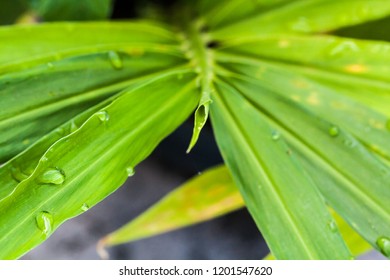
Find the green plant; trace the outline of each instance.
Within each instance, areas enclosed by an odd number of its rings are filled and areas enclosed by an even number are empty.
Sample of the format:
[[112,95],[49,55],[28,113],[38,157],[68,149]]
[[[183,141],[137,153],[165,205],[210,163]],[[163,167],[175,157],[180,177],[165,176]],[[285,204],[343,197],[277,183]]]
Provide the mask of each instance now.
[[[383,18],[390,14],[390,2],[386,0],[294,0],[267,0],[247,1],[244,6],[241,0],[200,1],[178,1],[165,13],[160,10],[144,9],[155,19],[119,22],[57,23],[1,27],[0,32],[0,161],[6,162],[0,169],[0,259],[17,258],[46,239],[62,222],[84,212],[113,192],[133,173],[135,166],[151,153],[156,146],[195,111],[194,133],[188,151],[194,146],[210,114],[216,140],[227,166],[206,172],[176,191],[138,219],[102,240],[101,245],[105,246],[145,237],[224,214],[245,204],[277,259],[349,259],[369,247],[354,231],[389,258],[390,254],[390,44],[383,41],[372,41],[335,36],[351,36],[361,28],[348,27]],[[341,218],[333,219],[330,208],[334,209],[353,229],[347,228]],[[339,228],[357,238],[352,242],[340,233]],[[349,250],[346,242],[356,247]],[[169,215],[161,216],[169,208]]]

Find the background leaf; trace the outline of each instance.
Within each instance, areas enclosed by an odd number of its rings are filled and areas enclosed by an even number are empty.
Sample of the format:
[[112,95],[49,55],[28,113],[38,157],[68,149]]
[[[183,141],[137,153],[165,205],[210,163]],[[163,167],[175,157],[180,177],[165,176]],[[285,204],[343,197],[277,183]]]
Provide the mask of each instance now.
[[241,208],[244,204],[240,194],[234,184],[226,167],[217,167],[208,170],[185,183],[167,195],[135,219],[122,227],[116,231],[109,234],[101,240],[100,245],[105,246],[110,246],[145,238],[204,221],[217,217]]

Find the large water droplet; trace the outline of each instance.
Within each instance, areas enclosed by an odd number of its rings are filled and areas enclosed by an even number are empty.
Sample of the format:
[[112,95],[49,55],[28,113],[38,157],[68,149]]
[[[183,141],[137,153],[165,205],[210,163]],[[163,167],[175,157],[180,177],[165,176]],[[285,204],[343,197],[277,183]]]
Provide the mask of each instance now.
[[334,220],[332,220],[328,222],[328,228],[333,232],[337,232],[337,225]]
[[36,218],[36,222],[38,227],[46,237],[48,235],[52,232],[53,224],[53,219],[52,215],[49,212],[43,211],[39,213]]
[[99,120],[103,122],[107,122],[108,121],[110,117],[108,113],[105,111],[101,111],[97,113],[96,112],[96,116],[100,119]]
[[87,203],[85,203],[81,206],[81,210],[84,212],[88,211],[90,207],[89,206]]
[[280,139],[280,133],[277,131],[273,131],[272,134],[272,140],[276,141]]
[[134,175],[135,173],[135,171],[133,167],[128,167],[127,169],[126,167],[126,171],[129,178],[130,177]]
[[388,257],[390,257],[390,239],[386,237],[379,237],[376,243],[380,249],[383,254]]
[[330,127],[328,132],[330,136],[335,137],[339,135],[339,131],[338,127],[334,126],[333,126],[331,127]]
[[65,180],[64,172],[62,170],[56,169],[50,169],[46,171],[39,177],[39,180],[41,183],[58,185],[62,184]]
[[122,60],[120,56],[117,52],[113,51],[109,51],[108,54],[109,59],[113,67],[118,70],[123,68],[123,64]]

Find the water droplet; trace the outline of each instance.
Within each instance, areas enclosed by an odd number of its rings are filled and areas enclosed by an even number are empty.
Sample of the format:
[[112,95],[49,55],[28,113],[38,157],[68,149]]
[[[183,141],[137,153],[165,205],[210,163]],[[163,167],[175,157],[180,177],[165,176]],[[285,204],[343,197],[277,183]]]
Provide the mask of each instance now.
[[84,212],[88,211],[90,207],[89,206],[89,205],[85,203],[81,206],[81,210]]
[[350,148],[352,148],[356,146],[356,144],[353,140],[347,139],[343,141],[344,145],[345,145]]
[[43,211],[39,213],[36,218],[36,222],[38,227],[46,237],[48,235],[52,232],[53,224],[53,219],[52,215],[49,212]]
[[41,183],[58,185],[62,184],[65,180],[64,172],[62,170],[56,169],[50,169],[46,171],[39,177],[39,180]]
[[280,139],[280,133],[278,131],[274,131],[273,133],[272,131],[272,140],[276,141]]
[[390,257],[390,239],[386,237],[380,237],[376,242],[381,251],[385,256]]
[[49,159],[45,156],[44,156],[39,160],[42,162],[47,162],[48,160]]
[[110,117],[108,113],[105,111],[101,111],[97,113],[96,112],[96,116],[100,119],[99,120],[103,122],[107,122],[108,121]]
[[360,47],[353,41],[345,40],[341,42],[342,43],[337,42],[336,46],[332,47],[332,48],[329,53],[330,56],[337,56],[341,55],[360,51]]
[[332,220],[328,222],[328,228],[333,232],[337,232],[338,228],[337,229],[337,225],[334,220]]
[[134,175],[135,173],[135,171],[133,167],[128,167],[127,169],[126,167],[126,171],[129,178],[130,177]]
[[123,64],[122,60],[117,52],[113,51],[109,51],[108,54],[109,59],[113,67],[113,68],[118,69],[118,70],[123,68]]
[[338,127],[334,126],[331,127],[331,129],[330,127],[328,132],[330,136],[335,137],[339,135],[339,131]]

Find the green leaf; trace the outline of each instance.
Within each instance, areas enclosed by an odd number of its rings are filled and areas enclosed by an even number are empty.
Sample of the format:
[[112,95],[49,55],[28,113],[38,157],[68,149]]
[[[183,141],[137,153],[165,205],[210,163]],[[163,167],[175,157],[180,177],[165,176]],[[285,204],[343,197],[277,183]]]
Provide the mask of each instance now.
[[344,239],[350,249],[353,256],[357,257],[367,252],[372,249],[372,246],[366,241],[350,226],[348,224],[343,218],[334,211],[330,211],[335,219],[337,224]]
[[240,40],[244,38],[263,37],[264,35],[280,33],[325,33],[342,27],[349,26],[384,17],[390,14],[390,2],[386,0],[373,0],[369,1],[363,0],[356,0],[352,1],[348,0],[331,1],[327,0],[302,0],[298,1],[291,1],[291,3],[265,13],[259,14],[231,25],[224,26],[212,32],[213,38],[217,40],[233,40],[238,37]]
[[273,253],[279,259],[349,259],[350,255],[332,218],[326,208],[324,201],[309,177],[305,173],[296,157],[274,127],[259,110],[244,98],[238,90],[224,82],[219,81],[216,86],[216,92],[211,110],[211,117],[218,145],[249,210]]
[[183,43],[188,45],[187,56],[191,58],[191,63],[199,75],[197,79],[197,83],[201,90],[201,97],[195,115],[193,133],[187,152],[189,153],[196,143],[199,137],[201,131],[207,121],[209,113],[209,105],[212,101],[210,96],[213,90],[212,81],[214,77],[213,53],[210,49],[206,48],[208,42],[208,38],[203,36],[199,33],[201,26],[193,22],[186,23],[186,36]]
[[174,33],[165,25],[154,23],[138,21],[139,22],[100,22],[78,23],[55,23],[35,25],[24,25],[0,28],[0,40],[8,43],[0,45],[0,74],[21,69],[25,69],[34,65],[52,62],[77,55],[95,53],[101,51],[121,51],[135,56],[144,54],[150,50],[156,52],[172,54],[182,56],[177,45],[178,41]]
[[[343,237],[343,238],[346,243],[352,254],[355,258],[358,257],[363,254],[367,253],[372,248],[369,243],[368,243],[347,224],[337,213],[332,210],[331,209],[331,213],[335,220]],[[274,257],[270,254],[263,259],[267,260],[274,260]]]
[[[283,36],[282,39],[270,38],[250,42],[224,49],[224,53],[220,53],[217,57],[225,68],[244,74],[241,78],[245,79],[247,75],[259,81],[261,85],[283,97],[299,104],[307,110],[313,112],[317,115],[347,129],[366,145],[384,157],[390,158],[390,136],[388,126],[389,118],[383,111],[389,112],[390,96],[386,93],[390,88],[389,72],[390,73],[389,61],[390,44],[384,43],[363,42],[354,40],[329,37],[311,38],[307,36]],[[332,55],[327,55],[330,50]],[[359,87],[359,92],[354,88]],[[375,104],[380,105],[379,109]]]
[[[154,48],[147,44],[144,48],[134,46],[120,43],[112,45],[104,45],[101,40],[101,50],[88,47],[84,51],[82,43],[72,49],[65,57],[43,63],[46,60],[52,59],[52,55],[29,61],[24,58],[28,49],[21,45],[22,41],[18,42],[10,39],[16,49],[13,56],[20,55],[21,60],[10,68],[5,66],[0,69],[11,71],[0,76],[0,95],[3,101],[0,105],[0,129],[4,132],[0,144],[0,161],[7,160],[33,143],[46,133],[88,108],[128,87],[133,84],[135,79],[162,72],[163,69],[170,69],[176,66],[186,64],[185,60],[164,50],[162,46]],[[30,30],[31,34],[39,34],[43,40],[45,34],[48,36],[56,29],[49,25],[44,27],[35,27]],[[40,42],[26,38],[23,44],[30,43],[30,48],[42,48]],[[8,39],[10,28],[0,30],[0,38]],[[47,52],[52,47],[56,48],[57,42],[49,42]],[[58,25],[58,31],[67,26]],[[30,63],[35,66],[24,69]],[[85,25],[78,25],[82,31]],[[111,27],[114,33],[116,24]],[[89,26],[90,33],[95,29]],[[92,42],[84,41],[87,46]],[[3,57],[6,66],[7,58]],[[60,45],[65,48],[60,53],[65,51],[67,47]],[[20,29],[15,27],[15,31]],[[21,49],[17,49],[18,45]]]
[[210,169],[188,181],[167,195],[135,219],[116,231],[111,233],[102,239],[99,243],[103,246],[110,246],[149,237],[208,220],[220,216],[238,209],[244,206],[241,196],[234,184],[227,169],[223,166]]
[[46,21],[59,21],[92,20],[101,20],[105,19],[109,17],[111,13],[112,4],[112,0],[84,0],[80,1],[74,0],[28,0],[31,2],[31,6],[34,10],[40,17]]
[[0,231],[0,259],[6,259],[17,258],[46,239],[61,223],[70,218],[80,214],[100,201],[119,187],[126,179],[128,175],[133,175],[135,166],[147,156],[163,138],[169,134],[184,121],[195,107],[199,97],[195,82],[195,74],[182,71],[180,76],[174,74],[130,91],[117,99],[100,111],[92,115],[78,130],[54,143],[41,158],[38,165],[31,176],[19,183],[14,191],[4,199],[0,201],[0,222],[1,226]]
[[326,75],[331,73],[344,74],[349,83],[352,79],[355,83],[359,79],[353,79],[354,76],[367,80],[390,81],[390,68],[389,64],[390,44],[385,42],[368,41],[321,35],[322,36],[294,35],[272,35],[257,39],[252,39],[237,41],[227,44],[221,50],[224,52],[240,55],[245,55],[248,59],[252,59],[254,64],[259,59],[279,63],[281,67],[292,65],[298,66],[302,73],[310,73],[315,70],[321,71],[321,75]]
[[[0,160],[7,160],[34,142],[46,133],[89,107],[130,86],[135,79],[169,67],[185,62],[174,57],[150,53],[135,57],[128,54],[110,51],[108,52],[75,57],[35,67],[31,69],[0,76],[0,95],[3,101],[0,105],[0,129],[4,131],[0,144]],[[120,68],[114,66],[110,57],[113,53],[121,64]]]
[[94,113],[111,102],[123,93],[149,83],[153,80],[167,76],[176,74],[180,77],[183,71],[183,67],[176,69],[171,69],[137,79],[133,80],[125,90],[86,110],[49,133],[45,135],[32,145],[30,146],[20,154],[10,160],[0,168],[0,200],[2,199],[12,192],[19,182],[27,178],[31,175],[45,151],[53,144],[60,139],[67,136],[75,131]]
[[376,243],[383,236],[390,236],[390,203],[389,184],[390,168],[380,161],[343,128],[329,122],[304,109],[298,104],[286,98],[263,86],[260,81],[247,79],[243,80],[229,77],[229,82],[234,84],[249,101],[254,106],[266,116],[268,121],[284,136],[292,148],[294,155],[296,152],[305,169],[311,176],[331,206],[361,235],[374,247],[380,249]]
[[272,9],[277,9],[283,4],[287,4],[293,1],[289,0],[255,0],[247,1],[244,6],[242,0],[225,0],[223,5],[216,1],[210,1],[206,0],[204,1],[198,1],[198,8],[201,12],[203,18],[207,21],[207,25],[212,28],[217,28],[223,26],[242,20],[246,18],[255,16],[268,11]]
[[72,120],[67,122],[58,128],[52,131],[41,138],[39,140],[16,157],[12,159],[0,167],[0,201],[12,193],[18,184],[29,177],[33,172],[42,156],[49,147],[57,141],[73,132],[96,111],[103,106],[102,105],[98,105],[84,112]]

